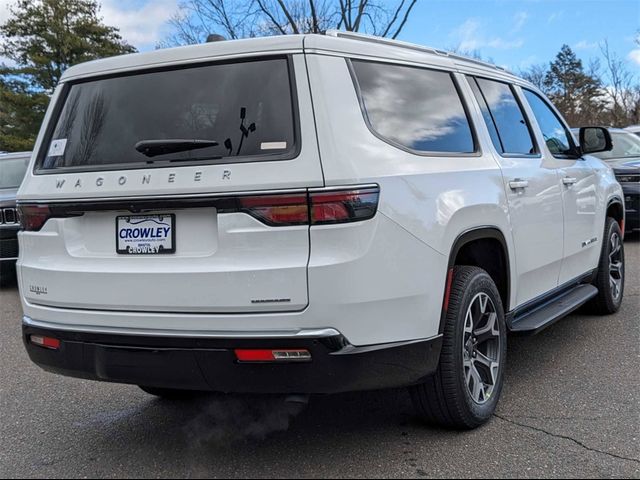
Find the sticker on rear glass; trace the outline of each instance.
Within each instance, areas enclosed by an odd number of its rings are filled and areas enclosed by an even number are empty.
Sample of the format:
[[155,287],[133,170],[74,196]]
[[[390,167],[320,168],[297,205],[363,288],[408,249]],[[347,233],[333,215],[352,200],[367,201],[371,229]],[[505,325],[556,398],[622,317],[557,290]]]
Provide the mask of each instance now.
[[60,156],[64,155],[65,149],[66,149],[67,139],[56,139],[51,142],[49,150],[47,156],[52,157]]
[[262,142],[261,145],[261,150],[283,150],[287,148],[287,142]]

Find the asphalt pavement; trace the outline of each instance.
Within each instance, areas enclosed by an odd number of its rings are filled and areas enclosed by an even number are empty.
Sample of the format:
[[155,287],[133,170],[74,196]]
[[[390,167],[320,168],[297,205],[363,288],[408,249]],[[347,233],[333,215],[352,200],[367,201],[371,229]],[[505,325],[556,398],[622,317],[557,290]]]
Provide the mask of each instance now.
[[0,477],[486,477],[640,477],[640,237],[636,234],[627,240],[627,284],[624,305],[618,314],[606,318],[576,313],[533,338],[510,337],[506,385],[497,413],[486,426],[471,432],[456,432],[426,427],[415,417],[406,391],[398,390],[314,397],[306,408],[284,403],[281,398],[212,396],[190,401],[161,401],[142,392],[135,387],[84,381],[48,374],[29,362],[21,342],[20,329],[21,308],[16,287],[0,288]]

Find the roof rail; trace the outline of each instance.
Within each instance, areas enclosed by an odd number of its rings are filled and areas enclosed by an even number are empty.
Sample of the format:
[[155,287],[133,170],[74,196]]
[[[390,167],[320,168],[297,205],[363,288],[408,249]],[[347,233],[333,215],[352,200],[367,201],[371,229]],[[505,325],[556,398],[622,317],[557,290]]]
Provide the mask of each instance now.
[[497,70],[508,72],[505,68],[495,65],[491,63],[439,49],[434,48],[397,40],[354,32],[338,30],[333,29],[325,31],[325,35],[339,38],[343,38],[397,47],[448,57],[455,60],[461,60]]

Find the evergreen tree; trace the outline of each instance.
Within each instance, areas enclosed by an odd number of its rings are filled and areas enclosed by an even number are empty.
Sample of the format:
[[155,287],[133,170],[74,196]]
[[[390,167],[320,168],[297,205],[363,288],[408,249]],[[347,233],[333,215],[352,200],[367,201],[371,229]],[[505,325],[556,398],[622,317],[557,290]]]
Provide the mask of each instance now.
[[572,126],[578,126],[592,123],[605,106],[601,88],[603,88],[599,79],[586,73],[581,60],[577,58],[575,54],[568,45],[563,45],[545,76],[543,86],[550,98]]
[[19,0],[10,8],[11,16],[0,28],[0,54],[16,63],[14,67],[0,66],[0,150],[18,150],[31,149],[49,99],[63,72],[72,65],[91,60],[135,51],[134,47],[123,41],[116,28],[104,25],[98,15],[99,7],[96,0]]

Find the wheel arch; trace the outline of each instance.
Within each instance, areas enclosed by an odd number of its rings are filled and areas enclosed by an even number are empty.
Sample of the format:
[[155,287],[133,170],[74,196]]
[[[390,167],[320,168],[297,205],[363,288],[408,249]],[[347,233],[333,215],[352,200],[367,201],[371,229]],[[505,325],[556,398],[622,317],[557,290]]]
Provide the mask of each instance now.
[[[511,279],[511,262],[508,245],[505,236],[499,228],[491,226],[484,226],[468,230],[458,235],[450,250],[447,271],[447,277],[440,324],[439,333],[443,332],[446,309],[452,279],[451,274],[454,265],[469,265],[481,267],[491,276],[499,290],[505,312],[510,311]],[[489,255],[483,255],[487,250]]]
[[610,217],[614,218],[619,225],[624,234],[625,209],[624,204],[621,198],[615,196],[608,200],[605,219],[606,221],[606,217]]

